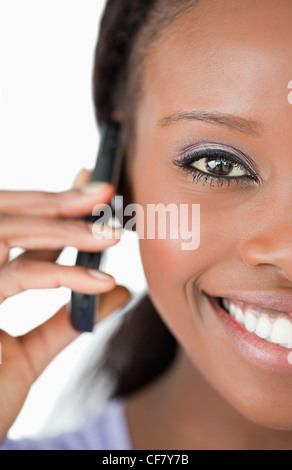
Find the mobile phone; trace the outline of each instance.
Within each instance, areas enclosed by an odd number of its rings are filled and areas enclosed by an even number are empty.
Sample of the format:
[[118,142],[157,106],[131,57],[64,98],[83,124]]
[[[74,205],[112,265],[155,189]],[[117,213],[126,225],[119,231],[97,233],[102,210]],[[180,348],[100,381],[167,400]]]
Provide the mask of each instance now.
[[[112,183],[117,191],[121,174],[122,163],[124,152],[122,127],[120,123],[113,121],[109,121],[101,126],[101,140],[95,168],[92,173],[92,181],[95,182],[99,181]],[[72,292],[71,301],[71,321],[72,325],[77,331],[84,332],[92,332],[94,327],[96,312],[98,308],[99,295],[88,295],[77,292]],[[88,269],[99,269],[103,256],[103,252],[94,253],[84,252],[78,252],[76,265],[85,267]],[[87,221],[96,222],[100,217],[89,216],[85,218]],[[111,205],[113,215],[115,210],[112,200]]]

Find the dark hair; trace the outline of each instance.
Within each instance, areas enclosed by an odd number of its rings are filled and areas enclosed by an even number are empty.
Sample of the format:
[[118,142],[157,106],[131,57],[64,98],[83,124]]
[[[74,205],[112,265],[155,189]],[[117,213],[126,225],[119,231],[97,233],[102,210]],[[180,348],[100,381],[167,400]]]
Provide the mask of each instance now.
[[[110,119],[114,111],[128,105],[127,114],[132,112],[139,94],[139,85],[141,88],[141,57],[157,37],[160,31],[183,10],[189,5],[193,6],[199,0],[108,0],[105,9],[101,23],[99,36],[95,54],[93,81],[93,92],[96,116],[98,123],[102,123]],[[125,313],[121,324],[108,341],[106,348],[100,362],[98,372],[104,371],[114,384],[113,397],[127,396],[150,382],[163,372],[173,362],[178,346],[177,341],[161,319],[152,302],[149,295],[145,295],[131,310]],[[125,181],[122,188],[129,188]],[[134,81],[130,79],[130,75],[135,77]],[[128,73],[135,67],[132,74]],[[122,178],[127,178],[125,172]],[[142,33],[143,37],[138,45]]]
[[145,295],[137,302],[134,307],[124,313],[122,321],[118,328],[109,339],[94,375],[99,377],[101,373],[106,375],[106,378],[110,380],[111,386],[111,397],[123,397],[127,396],[148,384],[162,373],[172,363],[177,351],[177,342],[171,333],[167,328],[161,319],[149,297],[149,295]]
[[158,0],[108,0],[104,12],[100,25],[100,31],[95,53],[93,80],[93,94],[97,121],[101,123],[110,119],[112,112],[120,106],[122,92],[125,92],[127,77],[127,71],[130,55],[134,42],[141,27],[146,20],[152,7]]
[[197,5],[200,0],[108,0],[105,9],[100,26],[100,31],[95,52],[93,80],[93,94],[96,117],[99,123],[109,120],[114,110],[123,110],[128,122],[134,117],[135,106],[142,93],[142,82],[144,57],[150,51],[151,47],[163,32],[168,25],[173,23],[183,13]]

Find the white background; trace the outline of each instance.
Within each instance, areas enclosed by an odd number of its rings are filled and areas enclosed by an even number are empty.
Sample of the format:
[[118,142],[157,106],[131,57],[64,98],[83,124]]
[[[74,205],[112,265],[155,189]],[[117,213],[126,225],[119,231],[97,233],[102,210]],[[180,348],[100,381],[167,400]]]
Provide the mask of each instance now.
[[[0,189],[18,190],[23,189],[51,191],[62,191],[70,188],[75,177],[81,168],[90,168],[94,166],[99,139],[93,111],[91,81],[94,49],[97,37],[100,16],[105,4],[105,0],[5,0],[0,0]],[[76,365],[84,362],[83,355],[93,340],[91,335],[83,335],[76,343],[57,358],[33,388],[22,413],[10,432],[11,437],[29,436],[41,430],[62,390],[67,386]],[[9,300],[0,307],[0,327],[14,334],[20,334],[49,317],[71,298],[67,288],[54,291],[31,291]],[[146,287],[140,261],[137,241],[132,237],[127,238],[110,251],[105,269],[114,275],[118,283],[128,286],[133,293],[140,292]],[[67,248],[62,259],[62,263],[75,264],[76,250]],[[12,255],[17,255],[18,251],[14,251]]]

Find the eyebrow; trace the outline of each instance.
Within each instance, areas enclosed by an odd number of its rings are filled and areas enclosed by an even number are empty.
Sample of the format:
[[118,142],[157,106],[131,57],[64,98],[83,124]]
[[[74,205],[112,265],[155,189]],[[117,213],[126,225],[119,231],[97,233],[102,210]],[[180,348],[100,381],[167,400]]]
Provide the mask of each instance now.
[[242,117],[230,114],[219,113],[210,111],[200,110],[192,110],[174,114],[163,118],[158,121],[159,126],[165,127],[176,123],[182,121],[189,121],[194,120],[201,121],[213,124],[217,124],[222,125],[231,129],[239,131],[243,133],[255,136],[259,136],[263,134],[263,129],[261,125],[258,121],[250,120],[246,119]]

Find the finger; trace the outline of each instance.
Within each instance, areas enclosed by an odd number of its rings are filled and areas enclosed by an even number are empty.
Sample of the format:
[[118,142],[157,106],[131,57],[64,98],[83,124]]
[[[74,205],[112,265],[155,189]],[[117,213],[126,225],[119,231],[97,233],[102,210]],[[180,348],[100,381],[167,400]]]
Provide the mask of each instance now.
[[[34,376],[31,381],[34,382],[53,359],[66,347],[80,335],[72,326],[70,319],[70,309],[69,305],[65,305],[60,309],[58,313],[45,323],[29,333],[22,338],[22,343],[32,368]],[[100,304],[99,320],[104,319],[119,308],[124,306],[131,298],[130,292],[124,286],[116,286],[112,291],[101,295],[102,300]]]
[[[28,260],[39,260],[55,262],[59,257],[63,251],[60,249],[58,250],[45,250],[41,251],[33,250],[28,250],[20,256]],[[88,170],[82,169],[78,174],[74,181],[73,186],[74,190],[75,189],[81,188],[89,182],[91,178],[91,172]],[[4,247],[5,249],[3,259],[1,263],[1,256],[0,259],[0,265],[4,264],[8,261],[9,255],[9,247]],[[1,248],[0,251],[1,254]]]
[[53,289],[62,287],[66,287],[74,291],[92,295],[98,294],[109,291],[115,287],[115,281],[113,277],[97,270],[93,271],[80,266],[63,266],[41,261],[27,261],[20,258],[16,258],[5,266],[0,271],[0,303],[4,302],[8,298],[30,289]]
[[75,189],[81,188],[85,185],[90,182],[91,178],[91,173],[89,170],[83,169],[78,173],[78,174],[74,181],[73,186]]
[[56,250],[61,249],[67,246],[71,246],[83,251],[102,251],[112,244],[117,243],[121,237],[121,230],[112,228],[102,224],[86,222],[85,220],[65,219],[54,219],[38,218],[37,221],[32,217],[16,216],[6,215],[0,228],[0,240],[10,249],[15,247],[19,247],[28,250]]
[[125,286],[117,285],[114,289],[108,292],[104,293],[99,296],[99,300],[98,307],[96,314],[96,322],[100,322],[112,313],[118,309],[123,307],[128,304],[131,299],[132,299],[132,295],[129,290]]
[[35,381],[54,358],[67,346],[79,336],[79,333],[73,329],[70,321],[69,306],[65,305],[59,311],[59,312],[46,322],[21,338],[22,345],[24,349],[27,358],[29,362],[32,375],[30,379],[30,383],[36,382]]
[[9,256],[10,252],[9,248],[5,242],[1,242],[0,240],[0,266],[6,264],[9,260]]
[[113,185],[106,183],[96,183],[84,187],[59,193],[52,193],[37,191],[0,191],[0,213],[5,214],[10,214],[27,215],[45,217],[80,217],[88,215],[92,213],[92,208],[97,204],[108,204],[111,200],[115,191]]
[[45,261],[56,262],[62,251],[63,250],[44,250],[40,251],[34,250],[28,250],[18,256],[19,259],[30,261],[28,260],[37,261]]

